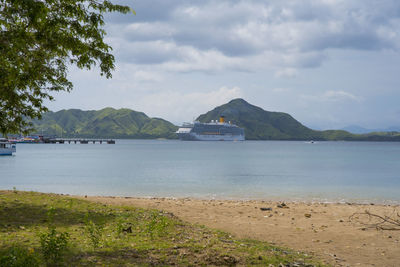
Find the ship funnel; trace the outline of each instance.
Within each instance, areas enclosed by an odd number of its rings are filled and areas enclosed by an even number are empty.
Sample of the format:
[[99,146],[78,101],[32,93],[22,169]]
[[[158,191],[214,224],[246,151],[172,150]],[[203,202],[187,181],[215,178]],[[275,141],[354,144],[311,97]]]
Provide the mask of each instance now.
[[225,121],[225,117],[221,115],[219,121],[220,123],[224,123]]

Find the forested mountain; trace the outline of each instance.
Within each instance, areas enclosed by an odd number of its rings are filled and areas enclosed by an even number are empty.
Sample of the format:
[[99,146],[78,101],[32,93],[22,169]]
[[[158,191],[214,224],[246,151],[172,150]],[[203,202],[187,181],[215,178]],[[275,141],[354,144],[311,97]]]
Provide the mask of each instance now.
[[54,135],[68,137],[106,138],[141,138],[145,139],[162,138],[177,138],[174,132],[178,129],[173,124],[165,120],[158,118],[149,118],[146,114],[128,109],[120,109],[106,108],[98,111],[84,111],[77,109],[62,110],[57,112],[48,112],[44,114],[42,120],[34,120],[34,127],[37,134]]
[[[167,121],[159,118],[150,118],[146,114],[128,109],[120,109],[107,108],[97,111],[84,111],[77,109],[64,110],[45,113],[42,120],[34,120],[35,134],[54,135],[68,137],[99,138],[120,138],[143,139],[154,139],[158,138],[177,139],[175,132],[178,127]],[[234,99],[228,103],[217,107],[210,111],[199,116],[197,120],[201,122],[208,122],[218,119],[222,114],[229,121],[245,129],[246,140],[323,140],[400,141],[400,132],[378,132],[366,134],[353,134],[343,130],[337,130],[319,131],[311,129],[303,125],[289,114],[281,112],[271,112],[250,104],[242,99]]]
[[210,111],[199,116],[197,120],[201,122],[207,122],[218,119],[221,115],[225,116],[225,121],[230,121],[245,129],[246,139],[253,140],[341,140],[382,141],[387,140],[400,141],[400,133],[393,132],[391,133],[373,133],[361,135],[356,134],[352,134],[346,131],[340,130],[317,131],[306,127],[296,120],[289,114],[281,112],[274,112],[266,111],[259,107],[250,104],[242,99],[234,99],[228,103],[217,107]]

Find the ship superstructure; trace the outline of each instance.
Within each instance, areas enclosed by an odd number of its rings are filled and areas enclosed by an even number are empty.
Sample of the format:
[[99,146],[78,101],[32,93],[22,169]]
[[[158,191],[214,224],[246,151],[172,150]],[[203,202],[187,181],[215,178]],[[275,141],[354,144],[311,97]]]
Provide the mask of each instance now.
[[217,120],[207,123],[202,123],[196,121],[192,123],[185,123],[179,128],[177,132],[178,136],[181,140],[206,141],[244,141],[245,139],[244,129],[239,127],[236,125],[229,122],[225,122],[224,116],[221,116],[218,122]]

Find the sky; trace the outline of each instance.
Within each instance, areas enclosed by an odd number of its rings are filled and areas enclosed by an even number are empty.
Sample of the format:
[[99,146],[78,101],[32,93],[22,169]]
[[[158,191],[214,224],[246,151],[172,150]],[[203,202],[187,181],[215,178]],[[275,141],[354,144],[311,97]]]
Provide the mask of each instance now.
[[106,42],[112,46],[116,67],[112,80],[100,77],[98,69],[88,71],[70,67],[69,78],[74,84],[74,90],[70,93],[57,93],[55,101],[49,103],[48,107],[54,111],[73,108],[86,110],[101,109],[106,107],[127,108],[144,112],[151,117],[160,117],[177,124],[192,120],[199,115],[235,98],[241,98],[268,111],[286,112],[305,125],[317,129],[337,129],[350,125],[357,125],[367,128],[383,128],[400,125],[400,0],[292,0],[258,1],[224,0],[123,0],[114,2],[131,6],[136,11],[136,15],[114,13],[105,15]]

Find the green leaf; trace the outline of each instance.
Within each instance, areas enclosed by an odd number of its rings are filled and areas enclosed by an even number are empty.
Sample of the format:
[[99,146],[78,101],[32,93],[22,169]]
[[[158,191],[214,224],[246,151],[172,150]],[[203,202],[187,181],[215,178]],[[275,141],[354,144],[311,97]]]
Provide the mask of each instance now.
[[110,53],[111,47],[104,42],[105,32],[103,28],[104,22],[103,14],[107,12],[119,12],[125,14],[133,10],[129,6],[115,5],[108,1],[82,0],[48,0],[38,1],[16,0],[0,0],[0,119],[0,134],[15,133],[28,130],[31,125],[28,120],[34,118],[39,118],[42,113],[48,111],[44,104],[44,100],[53,100],[52,92],[61,91],[71,91],[73,87],[72,83],[67,79],[67,64],[72,64],[82,69],[90,69],[95,66],[99,66],[100,74],[108,78],[112,77],[111,73],[114,68],[114,58]]

